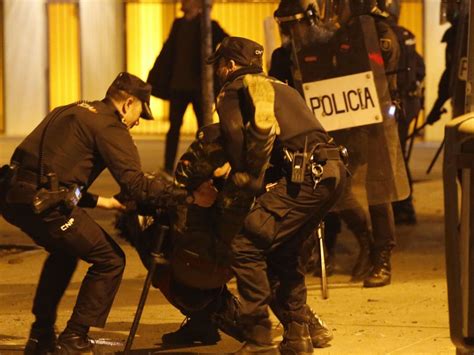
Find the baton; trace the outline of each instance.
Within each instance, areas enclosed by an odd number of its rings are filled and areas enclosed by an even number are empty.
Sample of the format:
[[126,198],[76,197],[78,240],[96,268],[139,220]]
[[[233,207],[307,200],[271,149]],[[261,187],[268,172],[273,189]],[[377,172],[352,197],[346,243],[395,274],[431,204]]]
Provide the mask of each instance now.
[[416,138],[415,137],[416,135],[429,124],[426,120],[420,127],[416,128],[416,126],[412,133],[408,135],[406,139]]
[[151,253],[151,264],[148,271],[137,308],[127,341],[125,346],[124,353],[126,355],[128,355],[130,352],[143,310],[149,291],[151,285],[152,279],[156,271],[158,265],[162,265],[167,263],[167,261],[163,256],[161,249],[164,239],[170,227],[163,225],[159,225],[159,229],[157,234],[153,241],[153,245]]
[[[410,158],[413,150],[414,143],[416,136],[414,133],[406,138],[404,143],[405,147],[404,147],[406,150],[406,141],[409,140],[408,148],[405,154],[405,161],[408,166]],[[419,118],[420,115],[418,114],[415,119],[414,127],[413,132],[418,132],[417,129]]]
[[445,140],[444,138],[440,145],[433,158],[426,172],[426,174],[429,174],[431,171],[442,150],[444,146],[445,142]]
[[321,283],[322,295],[323,299],[327,299],[328,297],[328,287],[326,267],[325,261],[325,257],[324,234],[324,230],[325,226],[323,221],[318,226],[316,231],[319,242],[320,257],[321,267]]

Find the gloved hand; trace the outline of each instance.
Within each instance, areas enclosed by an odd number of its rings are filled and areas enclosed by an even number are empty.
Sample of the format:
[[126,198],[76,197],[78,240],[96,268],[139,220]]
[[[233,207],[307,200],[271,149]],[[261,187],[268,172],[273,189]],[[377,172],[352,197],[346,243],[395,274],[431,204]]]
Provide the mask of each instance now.
[[427,124],[431,125],[438,121],[441,117],[443,114],[447,112],[447,110],[441,107],[438,107],[434,106],[426,118],[426,120]]

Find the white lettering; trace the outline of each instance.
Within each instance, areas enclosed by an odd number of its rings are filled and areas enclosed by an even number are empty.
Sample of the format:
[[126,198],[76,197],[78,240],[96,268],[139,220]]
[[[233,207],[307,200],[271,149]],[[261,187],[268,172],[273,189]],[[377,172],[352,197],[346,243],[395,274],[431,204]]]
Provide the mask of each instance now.
[[67,222],[60,227],[61,230],[64,231],[65,231],[72,226],[74,222],[74,218],[70,218]]

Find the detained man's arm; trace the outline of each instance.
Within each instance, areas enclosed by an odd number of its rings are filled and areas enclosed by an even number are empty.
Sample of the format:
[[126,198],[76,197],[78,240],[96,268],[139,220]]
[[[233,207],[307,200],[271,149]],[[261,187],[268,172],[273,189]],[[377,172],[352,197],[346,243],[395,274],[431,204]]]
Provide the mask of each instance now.
[[113,197],[108,197],[98,196],[97,203],[96,207],[108,210],[124,210],[127,208],[126,207]]

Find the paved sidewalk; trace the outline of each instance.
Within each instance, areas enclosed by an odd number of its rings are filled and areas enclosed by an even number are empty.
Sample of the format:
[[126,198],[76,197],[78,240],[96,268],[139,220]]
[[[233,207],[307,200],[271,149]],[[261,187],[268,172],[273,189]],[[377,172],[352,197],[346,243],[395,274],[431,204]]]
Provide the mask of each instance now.
[[[398,244],[393,257],[393,284],[384,288],[365,289],[359,284],[349,282],[351,267],[357,255],[357,245],[354,237],[344,230],[337,244],[336,275],[329,277],[329,299],[322,300],[319,279],[308,274],[308,303],[327,323],[334,332],[334,339],[330,347],[315,350],[314,354],[454,354],[455,349],[450,340],[449,333],[444,257],[444,237],[441,168],[441,160],[429,176],[424,173],[438,145],[418,144],[415,149],[412,167],[415,180],[415,203],[418,214],[418,224],[413,227],[404,226],[397,228]],[[16,254],[0,254],[0,354],[18,354],[25,343],[32,317],[30,310],[37,280],[46,253],[40,249]],[[159,291],[152,289],[149,296],[135,342],[133,354],[153,354],[157,353],[180,354],[220,354],[234,352],[241,344],[226,336],[217,345],[178,349],[162,348],[160,335],[178,328],[183,318],[181,314],[169,305]],[[146,273],[132,247],[120,242],[127,256],[127,265],[123,281],[105,329],[93,329],[91,335],[96,338],[102,338],[101,353],[111,353],[121,350],[128,334]],[[82,278],[88,266],[82,262],[60,306],[57,324],[60,331],[68,318]],[[146,171],[160,167],[163,142],[147,139],[137,141]],[[31,245],[31,241],[0,218],[0,245]],[[106,194],[115,193],[116,185],[107,173],[96,184],[93,190]],[[6,162],[17,140],[0,138],[0,163]],[[107,212],[91,211],[95,218],[112,233],[111,222],[114,216]],[[274,321],[276,341],[281,337],[282,329]],[[235,283],[231,281],[230,288],[235,292]]]

